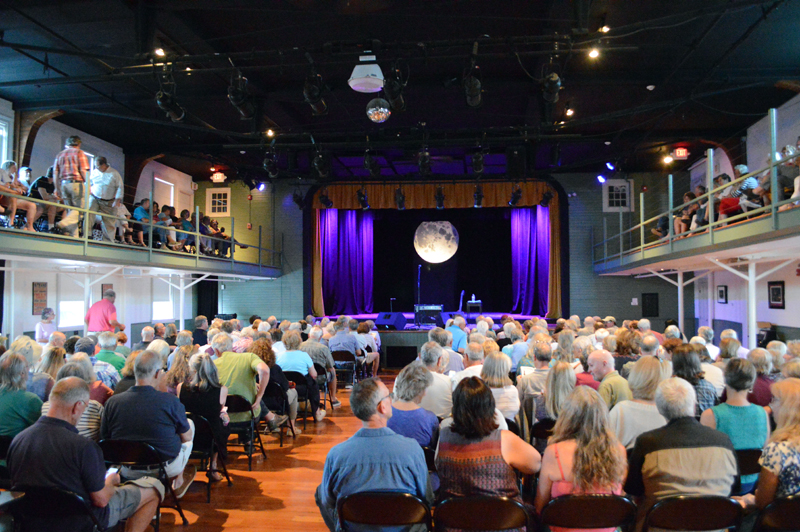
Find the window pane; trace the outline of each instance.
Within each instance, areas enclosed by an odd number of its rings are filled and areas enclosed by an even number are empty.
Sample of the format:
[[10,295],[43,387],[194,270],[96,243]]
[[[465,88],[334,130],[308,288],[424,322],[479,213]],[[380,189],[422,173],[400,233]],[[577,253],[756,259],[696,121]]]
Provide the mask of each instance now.
[[58,318],[58,327],[82,326],[84,323],[85,309],[83,301],[59,301]]
[[153,302],[153,320],[169,320],[174,319],[173,305],[172,301],[164,301],[160,302],[156,301],[158,302]]

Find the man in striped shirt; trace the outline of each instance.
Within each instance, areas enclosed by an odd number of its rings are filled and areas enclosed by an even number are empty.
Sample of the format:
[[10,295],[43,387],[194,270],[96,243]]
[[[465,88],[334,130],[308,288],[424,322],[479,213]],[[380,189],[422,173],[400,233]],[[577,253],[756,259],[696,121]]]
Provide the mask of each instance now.
[[[85,187],[90,168],[86,154],[80,149],[81,139],[77,136],[70,136],[66,142],[65,149],[56,156],[54,167],[54,180],[56,197],[63,200],[66,205],[81,208],[85,207]],[[61,231],[74,237],[78,236],[78,225],[80,218],[80,212],[73,209],[56,225]]]

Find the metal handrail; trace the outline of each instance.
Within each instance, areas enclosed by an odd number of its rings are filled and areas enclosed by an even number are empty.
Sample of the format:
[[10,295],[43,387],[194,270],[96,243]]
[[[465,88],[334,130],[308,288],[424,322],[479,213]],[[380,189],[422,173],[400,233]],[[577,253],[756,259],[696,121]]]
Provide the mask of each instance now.
[[[237,263],[280,268],[281,262],[280,256],[282,252],[262,246],[262,229],[259,225],[258,244],[238,243],[235,239],[235,226],[231,217],[231,226],[230,239],[221,238],[202,234],[199,229],[199,207],[195,206],[195,231],[190,231],[178,227],[168,226],[153,221],[152,202],[151,192],[149,216],[147,222],[121,216],[94,211],[88,208],[90,187],[88,182],[85,187],[85,207],[75,207],[56,202],[0,191],[0,196],[4,196],[32,202],[39,205],[52,206],[69,210],[75,210],[82,214],[83,236],[73,237],[68,235],[46,234],[47,238],[84,242],[84,250],[90,242],[95,242],[91,237],[89,222],[90,215],[100,216],[105,220],[117,220],[146,226],[150,244],[148,251],[149,256],[153,252],[178,254],[185,257],[188,253],[172,250],[167,245],[159,249],[152,249],[153,232],[157,229],[194,236],[195,242],[195,253],[192,254],[197,261],[208,256],[200,253],[200,240],[230,244],[231,248],[230,257],[212,257],[216,260],[221,260],[231,262],[231,269]],[[248,247],[258,251],[258,262],[254,263],[235,259],[234,249],[236,245]],[[103,245],[139,250],[141,248],[114,242],[101,241]],[[12,227],[0,229],[6,231],[18,231],[13,227],[16,213],[5,213]],[[267,262],[262,259],[265,254],[271,259]]]

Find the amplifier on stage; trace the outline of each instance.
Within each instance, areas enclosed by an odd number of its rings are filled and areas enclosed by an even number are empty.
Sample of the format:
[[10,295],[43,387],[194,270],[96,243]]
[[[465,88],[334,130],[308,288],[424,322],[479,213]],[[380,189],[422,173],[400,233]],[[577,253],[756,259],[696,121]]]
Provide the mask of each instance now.
[[443,305],[415,305],[415,322],[419,325],[428,325],[437,326],[439,321],[441,320],[441,314],[443,311]]

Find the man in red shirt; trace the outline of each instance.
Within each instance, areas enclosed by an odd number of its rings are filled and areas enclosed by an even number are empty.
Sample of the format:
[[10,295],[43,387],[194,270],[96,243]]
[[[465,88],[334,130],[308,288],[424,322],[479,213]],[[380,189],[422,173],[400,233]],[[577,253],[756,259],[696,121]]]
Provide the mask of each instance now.
[[115,297],[115,292],[112,290],[106,290],[103,295],[102,299],[90,307],[85,317],[88,334],[99,334],[106,331],[115,332],[115,328],[119,328],[121,332],[125,330],[125,325],[117,321],[117,316],[116,309],[114,305]]
[[[85,187],[90,170],[90,166],[85,153],[80,149],[81,139],[77,136],[70,136],[66,142],[65,149],[59,153],[55,160],[54,167],[54,182],[56,199],[63,199],[66,205],[75,207],[84,208],[86,204],[85,199]],[[61,231],[74,237],[78,237],[78,225],[80,218],[80,212],[76,210],[70,210],[66,217],[56,225]]]

